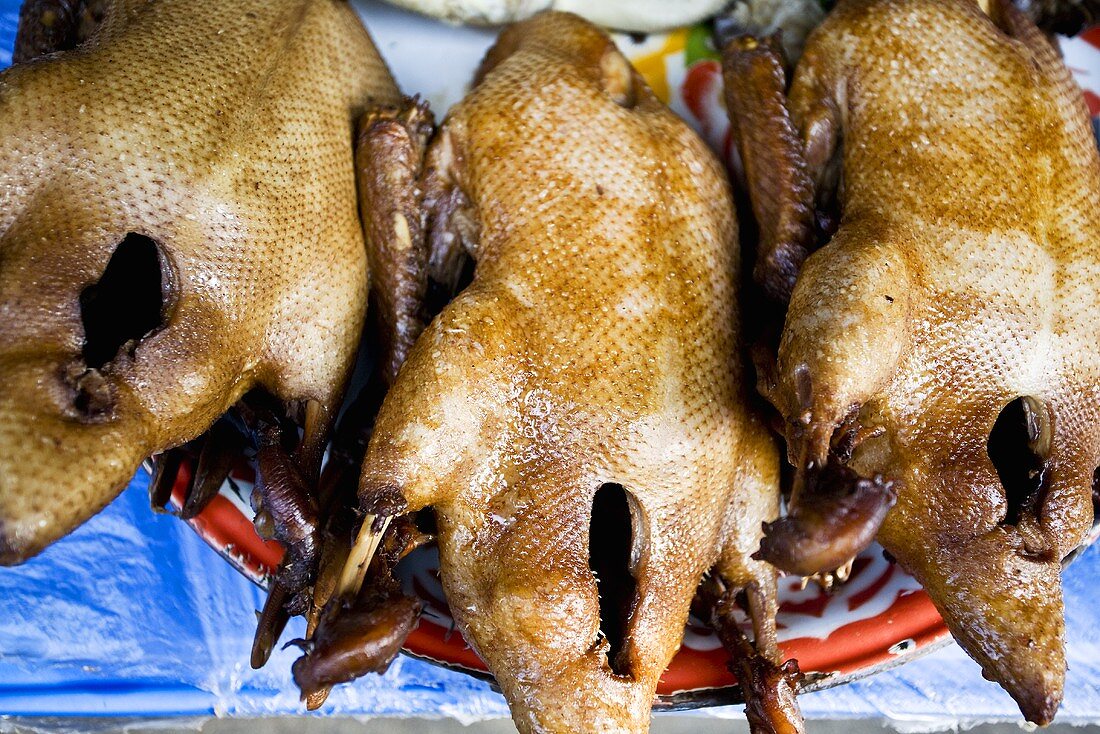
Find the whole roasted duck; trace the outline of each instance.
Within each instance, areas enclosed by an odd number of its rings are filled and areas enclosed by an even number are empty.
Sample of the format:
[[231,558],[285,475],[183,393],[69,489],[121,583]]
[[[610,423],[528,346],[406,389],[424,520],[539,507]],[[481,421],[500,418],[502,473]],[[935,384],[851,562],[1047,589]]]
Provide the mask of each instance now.
[[[705,572],[712,616],[735,652],[754,716],[797,726],[790,665],[782,669],[775,639],[775,576],[773,568],[749,557],[778,505],[778,460],[772,440],[750,409],[739,354],[737,233],[728,186],[719,162],[687,125],[659,102],[605,34],[572,14],[548,13],[506,29],[481,65],[473,91],[449,114],[427,151],[422,183],[429,268],[435,281],[450,283],[467,253],[476,264],[471,281],[421,335],[382,405],[366,455],[359,492],[365,518],[345,576],[368,580],[355,602],[355,583],[342,589],[294,672],[306,696],[378,666],[383,631],[400,613],[400,595],[370,590],[378,576],[370,560],[376,546],[389,564],[390,532],[401,517],[432,507],[436,519],[443,584],[454,619],[493,671],[523,732],[646,731],[658,679],[680,644],[689,607]],[[755,631],[753,649],[731,621],[738,593],[745,592]],[[340,610],[364,619],[359,627],[340,622]]]
[[763,364],[762,389],[783,415],[790,458],[797,470],[789,517],[769,527],[761,555],[788,571],[808,575],[834,569],[874,537],[925,586],[958,642],[1015,698],[1029,721],[1050,722],[1061,700],[1065,666],[1059,563],[1080,544],[1093,519],[1092,495],[1100,451],[1100,164],[1082,96],[1051,42],[1012,3],[959,0],[844,0],[811,37],[785,101],[783,63],[769,40],[739,37],[726,46],[726,91],[762,236],[755,274],[778,305],[790,300],[775,361]]
[[[422,286],[392,247],[399,212],[381,212],[364,239],[357,196],[384,173],[360,156],[358,189],[353,143],[359,116],[401,102],[395,85],[354,11],[338,0],[298,0],[33,2],[23,6],[14,66],[0,74],[0,393],[0,562],[20,563],[97,512],[125,486],[143,458],[203,436],[193,497],[215,492],[248,439],[255,442],[260,468],[261,519],[289,549],[261,630],[257,660],[264,659],[293,598],[305,608],[317,563],[322,502],[311,489],[363,328],[370,274],[382,365],[398,364],[416,332]],[[178,467],[179,455],[167,453],[155,487],[161,503]],[[219,418],[247,394],[262,397],[244,401],[234,415],[248,424],[243,433]]]

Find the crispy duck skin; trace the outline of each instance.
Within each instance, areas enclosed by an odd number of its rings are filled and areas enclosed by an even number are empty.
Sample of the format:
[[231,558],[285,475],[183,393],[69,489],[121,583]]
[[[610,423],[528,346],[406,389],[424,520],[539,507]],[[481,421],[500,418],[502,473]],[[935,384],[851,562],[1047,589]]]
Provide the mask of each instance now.
[[801,138],[801,158],[820,198],[836,170],[839,174],[840,227],[829,243],[807,258],[795,284],[773,373],[763,379],[763,389],[787,421],[788,452],[802,476],[839,460],[863,477],[886,477],[898,494],[876,537],[924,585],[959,643],[1014,697],[1029,721],[1049,723],[1061,700],[1065,667],[1059,562],[1081,542],[1093,519],[1091,489],[1100,454],[1100,241],[1100,163],[1081,93],[1049,40],[1016,7],[1002,0],[983,7],[966,0],[843,0],[810,40],[789,92],[790,116]]
[[[658,679],[680,644],[689,606],[703,573],[715,566],[728,588],[759,588],[757,641],[776,665],[781,663],[774,642],[775,570],[753,558],[763,522],[777,516],[778,449],[750,408],[738,346],[736,222],[725,174],[715,157],[686,125],[658,101],[605,34],[572,14],[548,13],[506,29],[481,65],[473,91],[449,115],[427,151],[423,179],[430,267],[453,262],[464,248],[477,262],[472,281],[421,334],[383,403],[367,451],[359,491],[365,522],[348,567],[362,569],[392,514],[435,508],[443,584],[457,623],[491,668],[522,732],[645,732]],[[594,517],[594,505],[608,506],[610,525]],[[612,532],[622,533],[622,540],[598,551]],[[601,610],[612,632],[601,634]],[[622,562],[607,564],[604,550]]]
[[[0,338],[0,563],[20,563],[85,520],[116,496],[145,457],[196,438],[251,389],[264,391],[304,418],[305,438],[292,452],[307,485],[315,481],[320,455],[361,335],[368,288],[368,258],[358,212],[353,144],[356,120],[369,110],[401,102],[396,86],[352,8],[334,0],[231,0],[32,2],[24,10],[19,62],[0,78]],[[228,466],[216,452],[224,436],[211,435],[203,450],[210,485]],[[161,476],[155,500],[165,500],[166,480]],[[190,513],[209,492],[200,487]],[[405,273],[381,283],[421,276]],[[372,257],[384,269],[392,258]]]

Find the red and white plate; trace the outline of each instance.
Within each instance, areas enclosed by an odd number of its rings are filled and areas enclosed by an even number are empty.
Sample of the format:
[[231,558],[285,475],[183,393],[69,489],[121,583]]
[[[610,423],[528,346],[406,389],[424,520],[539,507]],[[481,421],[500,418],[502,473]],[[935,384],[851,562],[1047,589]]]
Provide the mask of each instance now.
[[[780,579],[779,639],[786,655],[797,659],[806,676],[805,690],[828,687],[877,672],[930,651],[949,639],[949,633],[932,603],[915,579],[890,562],[876,545],[857,557],[848,583],[830,596],[813,584],[803,587],[798,578]],[[462,95],[482,54],[494,38],[491,31],[451,27],[370,2],[357,6],[403,89],[429,100],[438,118]],[[728,124],[721,101],[721,71],[703,29],[686,29],[639,39],[619,35],[615,38],[656,92],[726,158],[729,153]],[[279,564],[283,552],[277,543],[259,539],[253,527],[249,500],[254,472],[244,459],[217,496],[191,524],[199,535],[251,580],[263,586]],[[436,549],[423,547],[400,564],[399,571],[407,591],[422,599],[425,613],[405,644],[406,653],[488,678],[484,664],[455,628],[439,580]],[[660,707],[690,707],[737,702],[740,694],[726,666],[726,657],[717,638],[703,625],[689,621],[682,647],[663,676],[658,689]],[[1100,115],[1100,32],[1100,27],[1062,44],[1066,60],[1084,90],[1091,114]],[[177,477],[173,500],[178,507],[193,468],[185,463]],[[423,48],[435,48],[440,53],[424,54]],[[432,63],[445,56],[447,64]]]

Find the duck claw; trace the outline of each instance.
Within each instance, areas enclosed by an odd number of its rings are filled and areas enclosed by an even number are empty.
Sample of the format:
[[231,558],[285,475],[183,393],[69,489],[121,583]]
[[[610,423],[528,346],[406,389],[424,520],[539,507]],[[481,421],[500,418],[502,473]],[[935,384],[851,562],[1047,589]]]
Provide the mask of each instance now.
[[751,588],[740,589],[726,584],[716,575],[705,580],[700,587],[698,601],[706,618],[730,656],[729,669],[738,679],[746,705],[745,711],[751,734],[801,734],[804,730],[804,723],[796,698],[796,691],[803,677],[795,659],[778,662],[778,652],[769,655],[758,643],[750,642],[738,623],[734,611],[737,606],[743,606],[754,618],[752,601],[738,605],[738,598],[756,593]]
[[302,611],[299,593],[312,582],[316,570],[319,549],[318,516],[316,501],[308,484],[290,453],[282,447],[282,433],[278,428],[267,426],[261,430],[257,455],[257,478],[252,495],[252,503],[257,512],[270,518],[272,535],[285,547],[284,560],[278,572],[278,582],[286,591],[295,608]]
[[254,637],[250,660],[251,667],[255,669],[263,667],[268,660],[290,617],[286,608],[287,596],[286,589],[276,580],[272,584],[263,608],[258,616],[256,633]]
[[320,695],[324,695],[334,685],[352,680],[368,673],[383,673],[400,650],[407,636],[417,624],[421,608],[419,600],[405,595],[385,562],[380,558],[373,576],[352,601],[340,596],[327,606],[311,639],[309,651],[293,664],[293,677],[302,692],[302,699],[311,704]]
[[[317,494],[302,465],[313,464],[311,446],[319,440],[309,429],[301,441],[291,442],[291,437],[297,437],[297,427],[284,414],[280,406],[268,395],[253,392],[238,404],[236,417],[252,435],[256,448],[256,479],[250,499],[256,514],[254,524],[259,535],[280,541],[284,549],[283,560],[274,576],[268,598],[259,616],[251,657],[253,668],[264,665],[291,616],[306,613],[312,605],[313,584],[319,561],[320,539]],[[312,431],[327,434],[327,424],[314,420]],[[306,423],[310,423],[307,404]]]
[[190,452],[186,447],[178,447],[162,452],[154,464],[149,486],[150,506],[153,511],[159,513],[173,513],[168,507],[177,478],[179,470],[185,458],[189,458]]
[[333,685],[349,681],[368,673],[383,673],[399,651],[408,635],[416,625],[421,609],[420,601],[404,594],[392,570],[401,557],[428,539],[408,516],[387,517],[380,526],[368,525],[368,515],[359,534],[377,538],[361,579],[354,573],[349,576],[347,564],[335,593],[325,606],[305,648],[306,652],[293,666],[294,678],[310,711],[320,706]]
[[182,519],[189,520],[200,514],[219,491],[245,446],[245,441],[231,419],[223,415],[203,437],[202,446],[195,466],[194,477],[179,514]]

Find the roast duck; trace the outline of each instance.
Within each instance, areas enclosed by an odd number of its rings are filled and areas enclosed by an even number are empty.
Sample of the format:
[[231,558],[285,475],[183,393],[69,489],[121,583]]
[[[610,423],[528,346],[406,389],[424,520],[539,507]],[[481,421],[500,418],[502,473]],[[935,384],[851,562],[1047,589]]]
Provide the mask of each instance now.
[[[522,732],[646,731],[658,679],[679,646],[692,600],[704,574],[714,568],[715,606],[722,608],[744,590],[756,631],[750,666],[765,660],[769,705],[791,711],[775,640],[775,571],[753,558],[764,522],[778,515],[778,454],[771,437],[750,408],[739,346],[737,229],[728,185],[719,161],[689,127],[658,100],[605,34],[576,16],[551,13],[508,27],[487,54],[469,95],[448,114],[426,152],[422,182],[427,263],[454,263],[467,253],[475,263],[472,280],[420,336],[381,406],[363,465],[358,497],[366,519],[358,548],[372,548],[390,518],[434,508],[443,585],[455,620],[492,671]],[[306,690],[337,680],[327,663],[340,646],[321,644],[295,670]],[[615,546],[600,517],[622,524]]]
[[965,0],[843,0],[810,38],[786,94],[783,63],[774,40],[747,36],[731,39],[725,49],[726,94],[761,235],[753,272],[783,319],[775,349],[757,348],[761,391],[777,407],[796,474],[787,517],[769,527],[760,554],[783,570],[802,575],[827,574],[874,538],[926,588],[959,644],[1016,699],[1029,721],[1049,723],[1061,700],[1065,667],[1060,565],[1091,529],[1100,441],[1100,164],[1084,101],[1054,45],[1019,9],[1002,0],[983,5]]
[[[243,420],[261,466],[260,518],[289,549],[261,629],[279,628],[287,611],[306,610],[319,553],[317,472],[362,334],[369,284],[374,283],[380,363],[394,362],[416,332],[419,285],[384,235],[363,239],[353,141],[360,116],[385,113],[402,99],[355,11],[339,0],[108,2],[27,2],[22,11],[14,66],[0,74],[0,375],[0,561],[20,563],[88,518],[118,494],[146,456],[191,442],[198,459],[196,491],[209,498],[247,442],[233,426]],[[163,504],[181,457],[169,451],[154,490]],[[384,232],[397,227],[395,212],[374,229]],[[371,167],[357,173],[364,181],[380,173]]]
[[[725,47],[727,96],[758,231],[750,248],[760,293],[744,325],[736,211],[722,165],[687,126],[658,101],[605,33],[573,15],[549,12],[507,28],[485,58],[468,95],[436,129],[425,106],[401,96],[355,13],[339,0],[51,1],[23,7],[15,64],[0,81],[0,477],[0,559],[20,563],[104,507],[150,454],[160,455],[152,496],[162,506],[183,460],[196,466],[181,514],[196,514],[242,452],[255,457],[257,526],[288,548],[258,628],[253,664],[262,664],[291,613],[310,620],[294,675],[311,707],[334,685],[389,664],[419,613],[392,573],[398,559],[431,536],[438,541],[443,584],[457,624],[494,673],[522,732],[647,731],[656,682],[679,645],[690,608],[715,625],[745,691],[753,730],[798,731],[797,668],[776,646],[776,569],[827,580],[873,537],[925,584],[960,643],[1042,724],[1054,716],[1064,671],[1058,564],[1091,526],[1093,473],[1100,458],[1096,218],[1100,169],[1080,94],[1048,39],[1007,3],[845,0],[811,36],[790,88],[777,42],[743,35]],[[749,388],[754,372],[742,355],[751,330],[759,388],[779,413],[794,474],[787,515],[780,518],[780,455]],[[371,353],[375,373],[334,430],[359,347]]]

